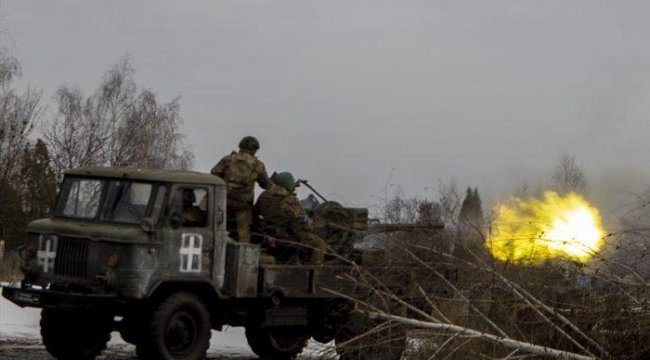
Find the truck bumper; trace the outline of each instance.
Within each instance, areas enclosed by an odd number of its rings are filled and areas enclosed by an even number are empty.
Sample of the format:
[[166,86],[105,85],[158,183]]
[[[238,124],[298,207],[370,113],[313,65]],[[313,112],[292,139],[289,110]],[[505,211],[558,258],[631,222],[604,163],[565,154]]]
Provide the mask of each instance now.
[[109,309],[117,309],[122,308],[127,305],[125,300],[121,300],[116,296],[108,295],[86,294],[63,292],[42,289],[11,287],[3,287],[2,291],[2,295],[10,301],[21,307],[31,307],[42,308],[55,307],[59,309],[73,310],[84,309],[96,309],[100,308]]

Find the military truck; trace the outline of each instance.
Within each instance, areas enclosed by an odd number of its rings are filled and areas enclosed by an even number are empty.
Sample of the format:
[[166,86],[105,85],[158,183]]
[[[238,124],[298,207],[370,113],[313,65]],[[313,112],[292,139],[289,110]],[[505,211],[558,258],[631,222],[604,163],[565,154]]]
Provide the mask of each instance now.
[[[317,267],[278,260],[280,256],[270,257],[262,243],[240,243],[229,238],[226,223],[226,187],[223,180],[215,176],[196,172],[111,168],[81,168],[66,171],[51,217],[31,222],[28,226],[26,244],[19,248],[24,278],[19,287],[3,287],[3,296],[20,306],[42,308],[40,325],[43,342],[49,353],[58,359],[94,359],[104,349],[112,331],[117,330],[125,341],[134,344],[139,359],[191,360],[204,358],[208,348],[212,329],[220,330],[224,326],[243,326],[250,346],[259,357],[270,359],[291,359],[301,352],[310,338],[323,342],[344,342],[360,333],[359,319],[354,311],[354,303],[339,295],[351,291],[351,283],[341,280],[351,267],[344,262],[331,261]],[[336,215],[347,214],[335,230],[348,234],[364,228],[367,223],[367,210],[337,207]],[[397,337],[389,351],[375,345],[383,359],[398,359],[403,349],[404,337]],[[376,353],[336,348],[343,359],[376,357]]]

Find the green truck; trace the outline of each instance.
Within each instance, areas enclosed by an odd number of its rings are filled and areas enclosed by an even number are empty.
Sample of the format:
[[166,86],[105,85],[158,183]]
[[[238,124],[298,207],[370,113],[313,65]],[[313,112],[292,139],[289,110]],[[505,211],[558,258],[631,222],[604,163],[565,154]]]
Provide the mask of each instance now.
[[[351,264],[335,259],[318,266],[305,265],[260,240],[252,244],[240,243],[229,238],[226,226],[226,187],[224,181],[216,176],[196,172],[151,170],[120,168],[80,168],[66,171],[51,217],[31,222],[28,227],[26,243],[19,248],[24,279],[19,286],[3,288],[3,296],[20,306],[42,308],[40,327],[44,345],[50,354],[58,359],[94,359],[106,346],[112,331],[118,330],[124,340],[135,345],[138,359],[192,360],[205,358],[212,329],[218,330],[227,325],[244,327],[249,345],[258,356],[267,359],[291,359],[301,352],[310,338],[325,343],[334,340],[338,345],[357,335],[361,330],[354,302],[341,295],[353,291],[353,284],[342,280],[351,269]],[[337,207],[331,218],[336,220],[332,231],[347,245],[353,240],[351,234],[367,226],[367,210]],[[405,344],[402,336],[387,349],[375,346],[374,351],[336,349],[342,359],[375,358],[379,348],[383,359],[399,359]],[[287,248],[294,258],[300,252]]]

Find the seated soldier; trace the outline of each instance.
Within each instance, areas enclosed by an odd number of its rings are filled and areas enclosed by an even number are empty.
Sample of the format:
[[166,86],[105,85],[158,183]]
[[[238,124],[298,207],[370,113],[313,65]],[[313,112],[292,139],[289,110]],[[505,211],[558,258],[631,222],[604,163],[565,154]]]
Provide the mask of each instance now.
[[312,232],[309,219],[294,192],[296,185],[295,179],[291,173],[287,172],[282,172],[272,177],[273,185],[262,193],[259,197],[255,205],[256,212],[262,216],[264,222],[263,231],[269,235],[284,240],[295,241],[304,245],[312,250],[310,261],[313,264],[322,264],[324,259],[324,253],[326,246],[324,241]]
[[182,189],[182,212],[183,226],[190,227],[197,227],[204,226],[206,222],[205,214],[198,207],[194,206],[196,199],[196,195],[192,189]]

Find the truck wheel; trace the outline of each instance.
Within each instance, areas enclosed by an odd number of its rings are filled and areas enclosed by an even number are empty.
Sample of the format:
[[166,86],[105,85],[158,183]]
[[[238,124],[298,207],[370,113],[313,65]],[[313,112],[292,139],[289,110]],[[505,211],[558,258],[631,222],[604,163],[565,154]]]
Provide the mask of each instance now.
[[40,324],[43,343],[47,350],[53,357],[63,360],[87,360],[94,359],[106,348],[106,344],[110,339],[110,334],[112,326],[112,319],[111,315],[86,312],[63,311],[52,309],[42,309]]
[[335,337],[336,351],[339,355],[339,360],[372,360],[376,359],[389,360],[399,360],[404,350],[406,342],[404,329],[397,326],[388,327],[380,331],[364,335],[368,331],[373,330],[379,323],[357,315],[351,315]]
[[292,359],[302,352],[309,339],[305,329],[297,327],[295,328],[263,328],[259,325],[248,325],[245,332],[248,343],[254,353],[263,359],[282,360]]
[[144,326],[147,334],[136,344],[136,351],[139,359],[176,360],[197,360],[205,358],[211,334],[210,316],[205,305],[201,299],[190,293],[179,292],[170,296],[160,303],[152,313],[150,322]]

